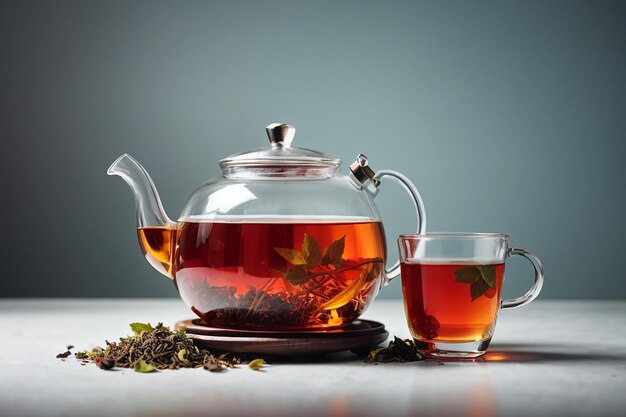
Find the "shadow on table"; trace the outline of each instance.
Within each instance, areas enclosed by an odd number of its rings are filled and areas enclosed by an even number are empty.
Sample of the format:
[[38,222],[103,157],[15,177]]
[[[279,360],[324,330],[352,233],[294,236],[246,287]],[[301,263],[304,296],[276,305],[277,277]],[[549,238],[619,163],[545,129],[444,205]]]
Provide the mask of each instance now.
[[510,363],[543,363],[567,361],[573,362],[582,361],[626,361],[626,354],[608,354],[600,352],[587,351],[573,350],[571,345],[553,344],[504,344],[493,344],[484,356],[476,360],[478,362],[484,362],[493,363],[497,362]]
[[[584,361],[626,361],[626,352],[620,352],[616,354],[609,354],[600,352],[584,351],[579,346],[577,351],[573,351],[571,345],[553,344],[517,344],[497,343],[492,345],[484,356],[473,360],[457,360],[445,361],[433,359],[418,361],[421,366],[431,366],[442,365],[446,363],[534,363],[573,362]],[[304,365],[344,363],[355,362],[364,362],[365,356],[356,354],[348,351],[320,355],[296,356],[274,356],[262,355],[268,363],[281,364],[293,364]],[[390,366],[401,365],[401,363],[385,363]],[[370,363],[370,365],[377,365],[380,363]]]

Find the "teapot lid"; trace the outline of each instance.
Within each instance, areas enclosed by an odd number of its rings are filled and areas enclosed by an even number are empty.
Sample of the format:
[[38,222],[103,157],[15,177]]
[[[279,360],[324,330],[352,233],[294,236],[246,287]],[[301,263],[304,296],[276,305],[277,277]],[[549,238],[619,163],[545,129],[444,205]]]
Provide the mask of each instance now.
[[296,130],[293,126],[282,123],[274,123],[267,126],[266,130],[271,146],[267,148],[260,148],[232,155],[219,162],[225,176],[232,177],[331,177],[341,164],[341,160],[329,155],[313,150],[291,147],[291,143],[295,135]]

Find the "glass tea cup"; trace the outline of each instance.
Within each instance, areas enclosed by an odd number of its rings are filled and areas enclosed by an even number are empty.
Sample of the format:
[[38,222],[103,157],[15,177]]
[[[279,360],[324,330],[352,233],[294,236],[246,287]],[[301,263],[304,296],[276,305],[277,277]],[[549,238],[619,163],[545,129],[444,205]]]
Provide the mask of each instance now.
[[[427,233],[399,235],[398,243],[400,256],[402,287],[407,322],[418,349],[424,356],[438,358],[477,358],[485,353],[492,338],[499,309],[518,307],[529,303],[538,296],[543,284],[543,268],[539,259],[524,249],[508,247],[509,236],[505,234],[487,233]],[[535,275],[534,286],[524,295],[515,299],[501,301],[501,292],[504,279],[505,259],[513,255],[519,255],[529,260],[534,267]]]

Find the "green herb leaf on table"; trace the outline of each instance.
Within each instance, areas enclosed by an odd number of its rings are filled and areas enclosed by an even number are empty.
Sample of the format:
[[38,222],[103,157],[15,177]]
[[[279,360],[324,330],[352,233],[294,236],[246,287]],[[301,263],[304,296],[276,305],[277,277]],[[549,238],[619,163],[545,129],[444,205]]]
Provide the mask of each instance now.
[[144,332],[148,333],[152,331],[153,329],[152,325],[149,323],[145,323],[135,322],[130,324],[130,326],[134,334],[137,336],[141,335]]
[[263,367],[264,363],[264,360],[259,358],[260,359],[254,359],[249,362],[248,367],[253,370],[259,370]]
[[177,356],[180,361],[184,364],[189,366],[190,364],[186,357],[187,355],[187,351],[186,349],[182,349],[177,352]]
[[455,277],[455,281],[459,283],[470,284],[470,294],[472,302],[474,301],[483,295],[490,289],[495,289],[495,265],[486,265],[484,266],[475,266],[459,268],[454,273]]
[[147,362],[143,359],[139,359],[135,364],[133,369],[137,372],[144,373],[148,373],[156,371],[158,369],[153,365]]

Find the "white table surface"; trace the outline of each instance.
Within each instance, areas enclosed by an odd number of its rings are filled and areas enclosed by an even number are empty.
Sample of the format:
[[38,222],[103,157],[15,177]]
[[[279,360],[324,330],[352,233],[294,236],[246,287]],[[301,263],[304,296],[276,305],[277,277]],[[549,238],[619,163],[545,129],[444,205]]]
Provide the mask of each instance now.
[[[626,302],[562,301],[537,301],[526,307],[501,312],[491,348],[484,360],[473,362],[447,362],[442,366],[433,361],[373,365],[365,363],[349,354],[333,355],[322,361],[272,364],[259,373],[243,367],[220,373],[211,373],[199,368],[143,374],[127,370],[105,372],[90,364],[82,367],[72,356],[64,361],[54,358],[69,343],[82,350],[129,333],[128,323],[135,321],[163,322],[168,325],[192,316],[180,300],[146,300],[126,299],[104,300],[22,300],[0,299],[0,416],[170,416],[174,415],[223,416],[435,416],[626,416]],[[408,337],[401,300],[376,300],[363,317],[384,323],[392,335]]]

